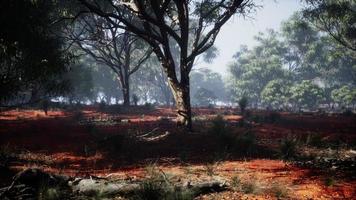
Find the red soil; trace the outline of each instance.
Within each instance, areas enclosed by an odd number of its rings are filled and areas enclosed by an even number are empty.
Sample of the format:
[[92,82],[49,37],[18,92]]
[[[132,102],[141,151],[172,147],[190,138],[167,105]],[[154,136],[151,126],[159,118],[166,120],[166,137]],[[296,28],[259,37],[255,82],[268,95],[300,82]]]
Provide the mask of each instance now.
[[[102,113],[93,108],[83,110],[84,118],[107,119],[130,119],[129,123],[121,123],[109,126],[103,125],[98,125],[94,134],[91,133],[90,127],[83,125],[78,125],[73,119],[74,114],[70,112],[58,111],[49,111],[47,116],[42,111],[32,110],[13,110],[0,113],[0,146],[8,145],[12,150],[21,151],[22,160],[11,164],[13,169],[19,170],[31,166],[35,166],[43,168],[47,171],[72,175],[88,175],[109,176],[119,178],[125,178],[129,177],[140,178],[144,177],[144,166],[156,160],[162,169],[176,173],[183,173],[184,167],[180,161],[181,148],[185,149],[192,167],[199,171],[207,161],[207,157],[213,153],[209,149],[217,145],[214,139],[201,134],[183,134],[175,128],[174,124],[165,124],[160,121],[161,116],[171,118],[175,116],[174,109],[160,108],[144,114],[118,114]],[[353,199],[356,194],[356,180],[340,180],[334,187],[326,187],[324,183],[324,176],[311,170],[298,168],[282,161],[266,159],[254,159],[243,162],[241,157],[222,162],[218,167],[217,173],[229,179],[236,174],[244,180],[256,178],[265,185],[277,183],[287,186],[288,190],[292,191],[292,197],[296,199],[331,199],[335,198],[346,199]],[[254,131],[259,139],[277,141],[290,135],[298,136],[317,133],[329,138],[341,137],[346,141],[356,143],[356,118],[339,116],[302,116],[290,114],[282,114],[285,123],[270,124],[266,123],[254,126]],[[96,152],[86,153],[86,147],[91,148],[96,138],[96,134],[111,136],[129,133],[127,131],[144,133],[153,130],[158,127],[158,133],[170,132],[169,136],[161,140],[142,145],[137,149],[118,155],[106,154],[100,151]],[[234,110],[224,109],[194,109],[194,114],[210,119],[220,113],[225,114],[224,118],[232,123],[236,123],[241,117],[233,114]],[[225,192],[218,199],[235,199],[245,198],[246,196],[232,192]],[[257,199],[273,199],[271,194],[251,196]],[[200,197],[206,199],[214,198],[214,194]],[[128,158],[136,158],[129,161]]]

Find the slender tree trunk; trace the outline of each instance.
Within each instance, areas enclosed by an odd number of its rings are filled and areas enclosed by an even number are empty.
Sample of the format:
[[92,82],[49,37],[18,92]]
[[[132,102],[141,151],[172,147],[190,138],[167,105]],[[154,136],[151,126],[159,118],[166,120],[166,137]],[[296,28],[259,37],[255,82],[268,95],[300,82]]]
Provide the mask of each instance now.
[[129,84],[127,81],[126,83],[123,87],[122,90],[124,101],[123,105],[128,106],[130,105],[130,97]]

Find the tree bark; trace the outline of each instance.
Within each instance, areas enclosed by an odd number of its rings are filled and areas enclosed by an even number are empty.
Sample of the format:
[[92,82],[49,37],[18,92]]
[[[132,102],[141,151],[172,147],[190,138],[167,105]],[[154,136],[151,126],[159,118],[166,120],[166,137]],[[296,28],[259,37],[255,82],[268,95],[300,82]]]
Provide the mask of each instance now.
[[122,90],[124,101],[123,105],[125,106],[129,106],[130,104],[130,93],[129,86],[128,82],[123,86]]
[[190,94],[189,77],[188,75],[182,75],[180,84],[175,84],[171,82],[170,83],[175,102],[176,102],[177,116],[177,126],[184,127],[191,131],[192,129],[192,122],[190,98]]

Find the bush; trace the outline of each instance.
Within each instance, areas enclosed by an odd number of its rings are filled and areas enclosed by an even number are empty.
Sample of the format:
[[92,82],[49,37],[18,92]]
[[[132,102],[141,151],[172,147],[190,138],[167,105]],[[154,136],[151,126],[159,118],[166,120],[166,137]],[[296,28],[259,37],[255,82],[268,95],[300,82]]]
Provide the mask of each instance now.
[[246,131],[246,132],[238,136],[235,141],[235,144],[238,149],[238,150],[242,151],[246,153],[253,153],[251,152],[255,149],[256,143],[256,136],[253,132],[249,131]]
[[226,134],[227,130],[227,124],[225,120],[224,121],[223,116],[219,115],[217,115],[212,121],[212,126],[209,131],[211,134],[222,135]]
[[8,166],[10,162],[12,157],[13,157],[12,154],[12,149],[11,149],[9,144],[5,145],[0,147],[0,169],[3,168],[9,167]]
[[194,192],[188,189],[186,190],[182,190],[178,188],[173,186],[169,181],[165,174],[161,171],[154,165],[150,165],[145,169],[149,176],[140,184],[140,190],[135,193],[130,199],[135,200],[156,200],[160,199],[171,200],[193,200],[194,196]]
[[344,116],[348,116],[349,117],[354,115],[354,114],[351,109],[345,109],[347,110],[343,111],[342,115]]
[[238,102],[242,115],[245,113],[245,110],[247,106],[248,102],[248,101],[247,97],[243,96]]
[[257,194],[259,192],[260,188],[255,180],[251,179],[250,181],[242,183],[241,186],[241,190],[246,194]]
[[240,187],[241,183],[240,177],[236,176],[233,176],[231,179],[231,187],[233,187],[235,189]]
[[335,185],[335,179],[332,177],[328,177],[324,180],[326,181],[324,182],[326,186],[330,187],[334,185]]
[[298,142],[297,138],[289,136],[286,139],[282,140],[281,144],[280,145],[280,153],[283,159],[291,159],[295,157],[297,152],[297,148]]
[[270,123],[274,123],[281,119],[281,117],[280,113],[276,112],[271,112],[270,114],[269,112],[268,119],[268,120]]
[[288,191],[286,187],[285,186],[278,183],[274,183],[271,188],[271,192],[275,195],[275,197],[279,199],[282,198],[286,198],[288,195]]

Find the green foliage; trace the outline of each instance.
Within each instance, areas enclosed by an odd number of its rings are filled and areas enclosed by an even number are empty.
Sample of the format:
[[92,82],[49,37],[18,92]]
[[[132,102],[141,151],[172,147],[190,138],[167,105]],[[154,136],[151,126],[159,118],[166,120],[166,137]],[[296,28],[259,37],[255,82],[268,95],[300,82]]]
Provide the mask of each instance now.
[[326,186],[330,187],[335,185],[335,181],[336,182],[334,178],[331,176],[330,176],[326,178],[324,182]]
[[207,69],[199,69],[201,70],[193,71],[190,76],[191,84],[191,86],[192,104],[196,104],[200,105],[207,106],[214,103],[219,100],[221,100],[220,101],[225,99],[225,87],[222,76],[220,74]]
[[230,183],[232,187],[236,189],[237,188],[239,188],[241,184],[241,180],[239,176],[233,176],[231,179],[231,183]]
[[274,183],[271,188],[271,192],[275,195],[275,197],[279,199],[282,198],[286,198],[288,195],[288,191],[285,185],[280,184],[278,183]]
[[354,11],[355,5],[355,1],[351,0],[332,1],[316,0],[303,0],[306,2],[306,6],[303,11],[303,15],[306,19],[312,23],[320,30],[327,33],[335,39],[335,41],[339,43],[345,47],[350,49],[354,51],[356,50],[356,38],[355,34],[356,30],[352,24],[356,21],[356,17]]
[[237,150],[241,152],[247,153],[248,154],[252,153],[255,149],[256,145],[256,136],[253,132],[249,130],[249,131],[244,132],[244,133],[237,136],[234,141],[234,145]]
[[197,101],[198,105],[207,106],[214,104],[217,99],[217,98],[213,92],[207,89],[203,88],[199,88],[196,92],[194,96]]
[[261,93],[261,98],[263,103],[267,105],[271,106],[274,108],[279,108],[283,107],[287,102],[288,104],[290,93],[289,94],[290,87],[289,85],[285,80],[281,79],[276,79],[271,81],[266,85]]
[[0,168],[7,167],[8,167],[9,161],[10,163],[12,156],[13,158],[12,152],[13,154],[13,151],[10,146],[9,144],[1,146],[0,147]]
[[248,100],[246,96],[243,96],[238,102],[241,112],[244,116],[245,112],[245,111],[248,104]]
[[280,154],[282,158],[287,160],[292,159],[296,156],[298,144],[298,139],[295,137],[289,136],[283,140],[282,141],[280,145]]
[[139,97],[135,94],[132,95],[132,100],[135,106],[137,106],[138,105]]
[[257,194],[259,192],[260,188],[258,184],[255,179],[251,178],[249,181],[245,182],[244,181],[241,185],[241,189],[243,193],[244,192],[246,194]]
[[64,79],[64,74],[68,71],[67,66],[72,56],[70,53],[63,51],[64,45],[64,39],[55,34],[65,25],[64,22],[52,23],[61,17],[61,7],[58,2],[41,0],[35,1],[22,0],[16,1],[8,0],[0,1],[0,14],[1,12],[0,23],[1,27],[0,32],[0,101],[6,102],[19,95],[19,92],[27,92],[32,91],[42,95],[56,95],[63,94],[69,90],[68,82]]
[[332,90],[331,95],[333,100],[337,103],[343,106],[350,106],[356,103],[356,88],[351,88],[348,86],[343,86],[339,88]]
[[294,104],[300,108],[316,108],[323,97],[323,92],[321,88],[317,85],[312,82],[307,80],[303,80],[302,82],[293,86],[292,86],[291,90],[292,96],[291,95],[291,100]]

